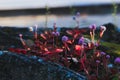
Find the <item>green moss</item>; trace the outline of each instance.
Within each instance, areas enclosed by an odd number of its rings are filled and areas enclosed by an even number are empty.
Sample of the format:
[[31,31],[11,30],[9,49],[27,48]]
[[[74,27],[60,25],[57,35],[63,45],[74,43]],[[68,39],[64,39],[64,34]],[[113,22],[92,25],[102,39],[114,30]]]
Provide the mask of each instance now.
[[[107,47],[109,49],[105,52],[109,54],[110,54],[114,56],[120,56],[120,44],[113,43],[109,42],[101,42],[101,45]],[[90,35],[85,35],[83,36],[90,39]],[[95,37],[95,40],[99,39]]]
[[101,46],[102,45],[109,48],[110,49],[105,52],[109,53],[113,55],[120,56],[120,44],[113,43],[107,42],[101,42]]
[[90,39],[90,35],[84,35],[84,37]]

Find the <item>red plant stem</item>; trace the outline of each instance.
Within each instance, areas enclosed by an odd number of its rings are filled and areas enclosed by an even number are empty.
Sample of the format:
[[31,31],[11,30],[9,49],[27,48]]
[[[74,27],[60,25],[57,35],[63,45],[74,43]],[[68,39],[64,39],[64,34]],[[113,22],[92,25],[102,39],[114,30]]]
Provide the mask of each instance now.
[[65,58],[67,55],[67,47],[65,47]]
[[66,55],[65,58],[65,65],[68,69],[69,67],[69,65],[68,60]]
[[65,48],[66,50],[70,51],[70,50],[66,42],[64,42]]
[[26,45],[23,39],[21,37],[20,39],[21,41],[23,46],[25,46]]
[[103,57],[103,64],[106,71],[107,73],[107,67],[106,69],[107,65],[107,62],[105,54]]
[[108,70],[107,63],[108,65],[108,61],[107,59],[105,64],[106,72],[108,75]]
[[35,39],[37,39],[37,30],[34,35]]
[[[82,59],[81,60],[81,62],[85,72],[87,75],[89,79],[90,77],[88,70],[86,68],[84,63]],[[82,43],[81,48],[82,46],[81,50],[81,59],[82,58],[84,58],[85,60],[86,56],[84,53],[84,45]],[[84,57],[82,57],[83,56],[84,54]]]
[[95,30],[91,30],[90,33],[92,43],[94,43],[94,42]]
[[97,73],[96,74],[98,78],[98,68],[99,70],[98,66],[98,62],[97,65]]
[[56,47],[58,44],[58,35],[56,38]]
[[[97,42],[99,46],[102,36],[99,36],[99,38]],[[100,33],[101,35],[101,32]]]
[[81,58],[81,63],[87,76],[88,76],[88,80],[90,77],[89,72],[88,71],[85,66],[85,65],[82,59]]
[[55,39],[53,35],[53,47],[55,47],[55,41],[54,43]]
[[26,44],[22,38],[23,37],[20,37],[20,41],[21,41],[24,48],[27,49],[28,49],[27,45]]
[[66,42],[64,42],[65,50],[65,66],[68,67],[69,67],[69,65],[67,57],[67,51],[68,49],[69,51],[68,46]]
[[81,45],[81,58],[84,54],[84,45]]
[[101,39],[104,33],[104,31],[101,31],[100,33],[100,37]]
[[104,31],[100,31],[100,33],[99,38],[97,42],[98,42],[99,45],[100,43],[100,41],[103,35]]
[[99,46],[100,44],[101,38],[99,38],[97,42],[98,44]]
[[34,38],[37,39],[37,26],[36,24],[35,29]]

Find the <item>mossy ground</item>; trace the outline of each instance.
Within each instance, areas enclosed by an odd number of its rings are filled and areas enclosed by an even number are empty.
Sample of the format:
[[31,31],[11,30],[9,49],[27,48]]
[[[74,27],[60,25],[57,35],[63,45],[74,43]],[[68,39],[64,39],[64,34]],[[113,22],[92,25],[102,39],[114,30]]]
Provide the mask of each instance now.
[[120,56],[120,44],[118,44],[110,42],[101,42],[101,46],[102,45],[109,48],[110,49],[105,52],[112,54],[110,55]]

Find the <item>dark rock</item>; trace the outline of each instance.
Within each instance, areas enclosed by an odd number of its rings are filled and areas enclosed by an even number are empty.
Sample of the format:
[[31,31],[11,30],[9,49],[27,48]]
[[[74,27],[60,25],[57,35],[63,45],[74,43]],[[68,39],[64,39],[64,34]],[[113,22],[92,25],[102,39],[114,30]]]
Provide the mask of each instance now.
[[27,56],[20,54],[19,55],[14,53],[7,52],[3,52],[0,56],[0,80],[86,80],[86,77],[83,76],[75,72],[64,67],[57,64],[51,62],[47,62],[38,57],[34,56]]
[[106,26],[106,30],[104,34],[102,39],[109,42],[119,42],[117,41],[116,40],[117,36],[118,38],[117,34],[119,33],[116,26],[114,24],[110,23],[106,24],[103,25]]

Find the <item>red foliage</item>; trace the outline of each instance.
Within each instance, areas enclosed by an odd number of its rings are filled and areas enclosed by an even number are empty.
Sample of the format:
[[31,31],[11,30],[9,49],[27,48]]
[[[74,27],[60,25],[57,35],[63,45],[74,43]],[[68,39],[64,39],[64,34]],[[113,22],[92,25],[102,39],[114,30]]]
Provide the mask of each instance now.
[[[102,51],[96,49],[95,43],[94,40],[91,42],[87,42],[83,41],[83,44],[79,44],[75,42],[73,42],[79,38],[81,34],[82,33],[87,31],[83,29],[74,28],[76,29],[70,30],[65,31],[70,35],[72,36],[71,41],[70,39],[66,39],[66,41],[62,41],[57,42],[58,36],[53,36],[52,32],[48,31],[45,31],[45,33],[40,34],[36,36],[34,36],[34,45],[29,47],[27,46],[21,36],[20,34],[21,43],[22,42],[25,49],[15,48],[9,48],[9,51],[14,52],[20,54],[26,54],[26,56],[28,51],[30,55],[35,55],[40,57],[46,60],[52,61],[60,64],[66,67],[70,68],[71,64],[73,66],[75,66],[72,68],[80,67],[75,71],[80,71],[80,72],[84,70],[85,73],[89,80],[98,80],[99,76],[99,75],[103,75],[98,73],[100,73],[98,69],[101,69],[101,73],[107,73],[102,77],[108,78],[106,77],[109,73],[107,72],[109,71],[113,74],[112,75],[118,73],[113,70],[112,69],[108,70],[107,63],[108,65],[108,59],[106,57],[106,53],[105,56],[103,56],[99,53]],[[56,24],[54,24],[54,30],[52,31],[56,32]],[[100,63],[99,64],[95,61],[100,61]],[[75,67],[76,64],[80,64],[76,66]],[[88,45],[84,45],[84,43],[86,44]],[[42,39],[42,40],[40,39],[41,37]],[[60,45],[57,44],[59,43]],[[102,69],[101,67],[102,65]],[[91,52],[93,53],[90,53]],[[76,59],[73,59],[74,58]]]
[[28,52],[24,49],[12,48],[7,49],[12,52],[18,53],[19,55],[19,53],[26,54]]

